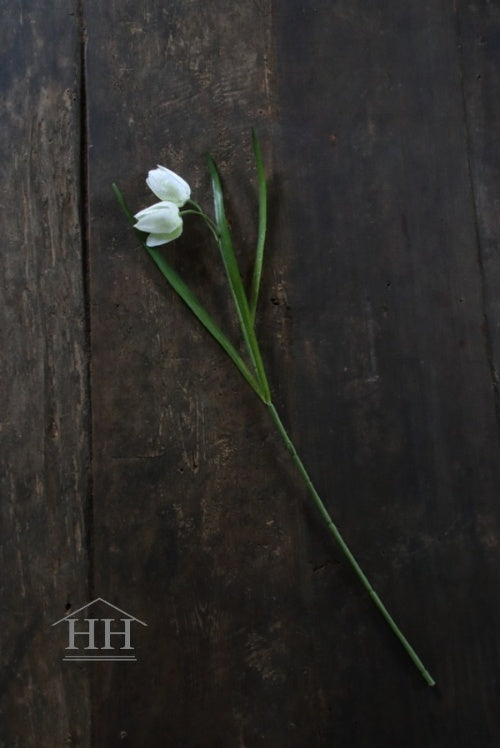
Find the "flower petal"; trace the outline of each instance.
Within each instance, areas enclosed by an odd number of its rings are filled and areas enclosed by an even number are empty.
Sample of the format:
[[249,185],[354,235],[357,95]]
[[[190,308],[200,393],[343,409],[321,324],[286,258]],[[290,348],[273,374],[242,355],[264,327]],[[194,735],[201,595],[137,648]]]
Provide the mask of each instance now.
[[190,198],[191,191],[188,183],[174,172],[162,166],[158,165],[156,169],[149,171],[146,183],[153,193],[163,201],[170,201],[180,207]]
[[141,211],[134,216],[138,220],[134,227],[139,230],[149,233],[168,234],[175,230],[182,225],[182,219],[180,215],[178,207],[172,203],[167,201],[163,201]]
[[179,227],[170,233],[166,234],[167,233],[152,233],[147,237],[146,244],[149,247],[153,247],[161,245],[172,241],[178,238],[182,233],[183,229],[182,222]]

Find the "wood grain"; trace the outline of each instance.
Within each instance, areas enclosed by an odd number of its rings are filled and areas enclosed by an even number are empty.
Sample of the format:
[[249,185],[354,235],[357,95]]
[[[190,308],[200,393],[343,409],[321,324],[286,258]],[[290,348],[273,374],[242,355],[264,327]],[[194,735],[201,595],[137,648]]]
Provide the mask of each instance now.
[[[169,2],[85,0],[76,7],[56,3],[48,13],[28,2],[7,10],[1,78],[6,118],[0,146],[6,168],[2,188],[2,350],[2,545],[5,672],[0,745],[199,748],[338,746],[357,748],[463,748],[498,745],[499,571],[499,424],[498,105],[500,12],[487,0],[367,3],[363,0],[266,0]],[[322,496],[377,590],[438,681],[435,690],[424,686],[319,521],[267,414],[233,366],[166,285],[124,221],[110,187],[117,181],[134,211],[154,202],[143,178],[159,162],[188,179],[196,199],[209,209],[212,198],[203,156],[208,149],[218,162],[228,197],[228,211],[243,273],[250,271],[257,214],[250,127],[258,129],[269,179],[270,225],[258,327],[275,401]],[[97,594],[148,623],[133,630],[138,663],[94,663],[87,669],[59,663],[63,636],[48,630],[52,621]],[[237,344],[240,340],[215,246],[196,219],[187,219],[183,236],[163,251]]]
[[[206,338],[181,303],[174,297],[126,228],[109,187],[116,178],[135,211],[152,201],[144,183],[147,170],[162,162],[188,178],[196,198],[210,209],[211,198],[204,161],[205,151],[212,149],[227,186],[234,186],[231,218],[243,252],[252,247],[255,237],[255,179],[251,169],[250,125],[258,125],[268,157],[271,142],[265,135],[271,129],[269,80],[271,19],[264,5],[217,3],[173,3],[160,9],[131,3],[89,4],[89,109],[93,314],[92,318],[95,469],[96,591],[147,621],[149,629],[141,631],[141,658],[134,669],[110,668],[106,678],[95,684],[97,742],[112,746],[123,733],[132,744],[220,745],[258,739],[279,741],[296,711],[296,696],[288,706],[287,695],[300,674],[300,653],[294,666],[290,660],[290,646],[301,639],[292,607],[283,612],[280,597],[296,599],[296,559],[290,548],[297,530],[296,513],[274,467],[264,461],[269,425],[253,394],[215,344]],[[193,221],[183,240],[167,249],[172,262],[231,334],[236,329],[222,280],[222,268],[208,236]],[[281,708],[289,717],[275,718]],[[111,41],[106,29],[116,28]]]
[[[461,745],[496,742],[495,695],[488,689],[477,699],[476,687],[495,678],[498,624],[495,577],[498,566],[498,430],[484,319],[484,278],[479,264],[474,199],[465,114],[472,115],[463,90],[461,54],[456,15],[447,3],[407,4],[387,3],[376,8],[359,3],[320,3],[302,13],[300,25],[287,24],[276,57],[281,60],[280,111],[287,124],[281,143],[289,174],[300,174],[300,190],[295,179],[283,180],[283,203],[289,207],[283,218],[284,245],[291,247],[297,261],[290,271],[289,304],[298,306],[293,343],[297,380],[289,398],[301,446],[325,493],[332,495],[334,511],[378,589],[438,679],[437,692],[421,690],[387,660],[388,653],[364,603],[350,598],[335,617],[350,639],[339,648],[328,634],[332,616],[319,615],[318,662],[331,664],[318,672],[323,693],[332,688],[338,672],[350,673],[336,693],[334,708],[328,699],[319,718],[325,743],[364,745],[377,745]],[[316,587],[313,600],[317,610],[325,596],[325,583]],[[305,73],[300,72],[311,48],[315,58]],[[316,566],[329,557],[315,545]],[[289,19],[289,4],[281,4],[283,18]],[[351,660],[353,643],[361,662]],[[357,703],[359,716],[355,718],[350,705]],[[314,392],[303,406],[303,392]],[[309,269],[304,273],[304,245]],[[477,584],[478,563],[481,568],[481,585]],[[491,226],[485,212],[480,219]]]
[[500,269],[496,248],[498,243],[500,186],[498,181],[499,159],[498,129],[500,118],[500,107],[494,92],[498,84],[498,73],[500,66],[500,46],[498,42],[500,30],[500,9],[490,3],[481,2],[472,4],[459,3],[456,14],[457,30],[460,41],[460,65],[465,111],[465,124],[468,148],[470,176],[474,197],[478,250],[478,261],[482,281],[485,322],[484,333],[487,339],[489,362],[498,404],[499,333],[499,297]]
[[85,672],[69,669],[61,662],[65,641],[50,624],[67,613],[72,603],[87,597],[87,544],[85,514],[88,478],[88,414],[85,321],[83,298],[80,216],[79,39],[76,3],[54,3],[49,10],[33,2],[3,5],[1,83],[3,122],[0,140],[2,170],[0,226],[0,281],[2,289],[1,321],[0,462],[2,603],[2,671],[0,744],[6,748],[20,746],[89,745],[89,692]]
[[[467,117],[474,116],[464,90],[459,14],[446,3],[369,8],[365,3],[275,3],[265,8],[253,4],[175,5],[154,14],[127,7],[111,44],[99,36],[117,10],[92,14],[94,81],[109,80],[121,103],[118,111],[107,88],[90,81],[91,173],[97,247],[94,259],[93,367],[102,377],[95,430],[101,456],[96,482],[98,579],[108,595],[117,587],[151,622],[147,648],[154,641],[156,664],[147,658],[133,674],[111,673],[97,695],[100,742],[110,744],[121,731],[133,742],[170,740],[172,745],[456,745],[495,740],[494,694],[476,695],[477,682],[493,679],[498,622],[494,571],[498,564],[498,435],[488,347],[484,332],[484,275],[478,262],[477,210],[471,173]],[[140,208],[148,198],[127,165],[166,163],[191,180],[198,195],[207,195],[206,179],[200,171],[201,155],[209,146],[221,164],[244,257],[252,231],[243,130],[256,121],[263,131],[272,180],[272,239],[260,325],[277,399],[319,487],[385,600],[439,680],[434,692],[421,685],[317,521],[278,441],[250,395],[140,254],[120,226],[106,222],[105,181],[125,169],[122,185]],[[227,317],[214,257],[202,236],[187,234],[168,254],[199,292]],[[141,705],[141,727],[131,715],[130,704]],[[117,160],[106,158],[111,137]],[[123,111],[128,127],[112,121]],[[474,583],[480,565],[483,584]]]

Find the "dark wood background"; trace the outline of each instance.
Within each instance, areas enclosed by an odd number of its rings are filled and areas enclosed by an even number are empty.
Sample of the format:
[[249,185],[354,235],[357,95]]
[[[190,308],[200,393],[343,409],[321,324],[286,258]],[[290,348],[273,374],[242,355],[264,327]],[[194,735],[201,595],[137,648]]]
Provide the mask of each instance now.
[[[283,747],[484,748],[500,745],[499,696],[500,451],[498,374],[500,347],[500,4],[489,0],[315,0],[183,0],[60,0],[1,2],[1,165],[1,432],[2,748],[61,746],[203,748]],[[203,155],[210,148],[222,171],[240,262],[248,270],[256,232],[255,180],[249,136],[252,125],[260,136],[270,182],[270,227],[258,328],[277,406],[326,502],[379,592],[437,679],[436,689],[428,688],[412,667],[323,528],[266,412],[230,363],[171,292],[125,223],[110,189],[116,179],[135,211],[152,202],[143,177],[159,162],[185,176],[199,202],[211,206]],[[64,633],[50,624],[99,595],[148,622],[136,632],[137,663],[63,663]],[[235,328],[215,247],[192,221],[179,241],[164,248],[168,257],[231,333]]]

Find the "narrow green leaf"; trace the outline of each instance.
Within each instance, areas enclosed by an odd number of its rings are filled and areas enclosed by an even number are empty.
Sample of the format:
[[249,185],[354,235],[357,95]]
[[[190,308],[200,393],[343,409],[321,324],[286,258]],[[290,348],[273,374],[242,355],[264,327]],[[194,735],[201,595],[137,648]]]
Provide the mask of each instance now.
[[261,387],[233,345],[227,337],[220,329],[186,284],[164,258],[158,249],[145,247],[152,258],[171,286],[207,330],[221,346],[256,393],[264,400],[264,394]]
[[[148,247],[145,243],[145,234],[136,230],[137,235],[139,236],[144,247],[171,286],[205,328],[220,345],[258,396],[266,402],[266,394],[236,349],[178,274],[163,257],[158,249]],[[127,204],[123,195],[115,183],[113,183],[113,189],[122,210],[129,221],[134,225],[135,219]]]
[[265,402],[270,401],[270,391],[253,325],[247,298],[243,285],[233,247],[225,212],[223,193],[217,168],[212,157],[207,154],[207,162],[213,188],[215,220],[219,234],[219,245],[224,266],[243,336],[250,356],[256,371],[257,377],[265,394]]
[[112,187],[114,193],[123,212],[127,218],[129,222],[133,225],[135,224],[135,220],[134,216],[128,206],[122,193],[117,184],[113,182]]
[[259,141],[256,132],[252,128],[252,143],[256,166],[258,186],[258,204],[259,208],[258,231],[255,260],[254,265],[250,297],[250,311],[252,322],[254,325],[259,295],[262,271],[265,241],[267,226],[267,191],[266,178]]

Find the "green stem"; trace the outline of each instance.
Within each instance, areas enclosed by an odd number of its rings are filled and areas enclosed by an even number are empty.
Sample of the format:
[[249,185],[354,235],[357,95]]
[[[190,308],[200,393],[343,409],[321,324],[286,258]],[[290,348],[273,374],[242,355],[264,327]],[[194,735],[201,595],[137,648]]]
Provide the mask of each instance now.
[[290,453],[294,462],[305,482],[314,501],[330,532],[333,536],[381,614],[386,621],[429,686],[435,686],[435,681],[423,664],[421,660],[392,617],[376,592],[346,543],[315,488],[310,477],[287,432],[273,403],[271,402],[266,405],[285,445]]
[[192,214],[190,215],[196,215],[203,219],[208,227],[211,231],[216,241],[219,241],[219,235],[216,227],[214,223],[211,219],[195,202],[190,200],[188,202],[196,207],[193,209],[187,209],[179,211],[181,216]]

